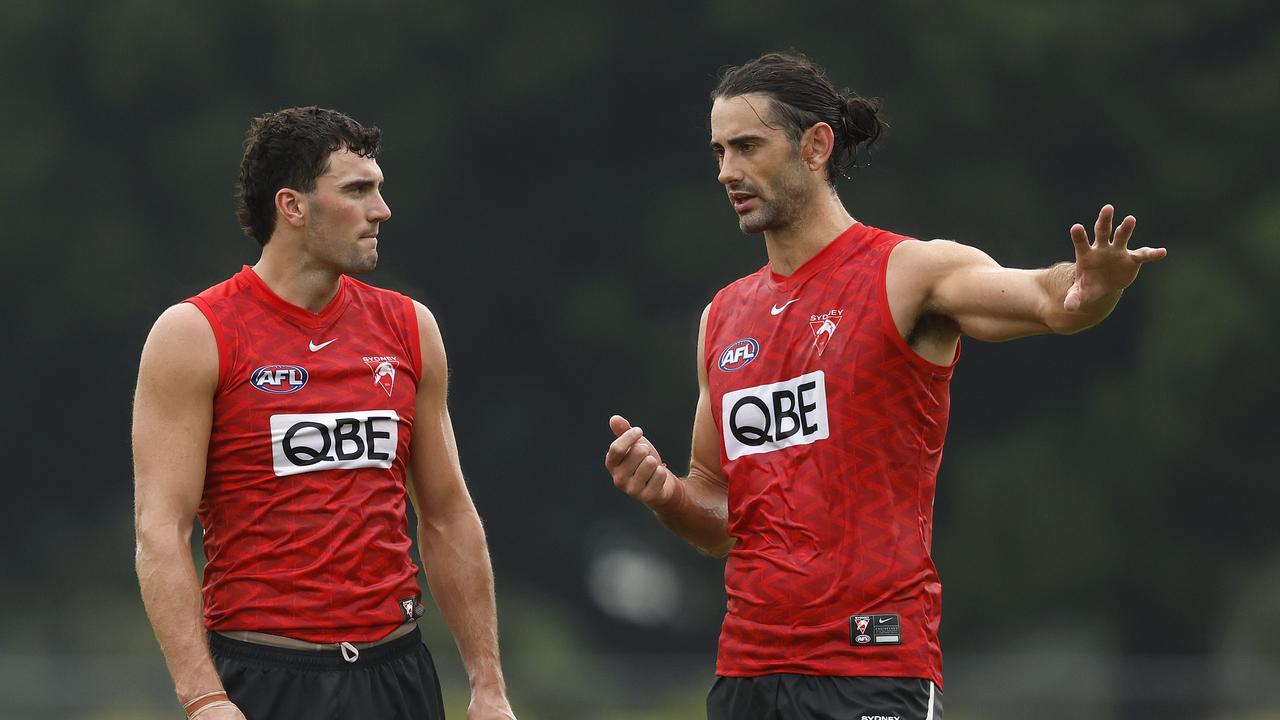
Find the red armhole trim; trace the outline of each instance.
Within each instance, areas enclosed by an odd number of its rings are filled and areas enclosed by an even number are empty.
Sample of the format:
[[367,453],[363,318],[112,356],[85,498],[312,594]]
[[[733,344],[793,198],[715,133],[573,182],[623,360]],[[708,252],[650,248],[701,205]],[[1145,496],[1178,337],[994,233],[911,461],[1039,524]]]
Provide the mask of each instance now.
[[403,295],[408,313],[409,350],[418,385],[422,382],[423,374],[420,332],[415,303],[412,299]]
[[880,261],[877,295],[883,331],[899,349],[916,365],[930,370],[936,373],[952,373],[960,357],[962,341],[958,341],[955,354],[949,365],[938,365],[920,356],[902,337],[895,323],[889,306],[887,292],[887,269],[893,250],[902,242],[911,238],[898,236],[886,244],[887,246]]
[[215,337],[215,343],[217,347],[218,359],[218,380],[215,392],[220,393],[224,390],[231,363],[231,351],[228,338],[225,330],[217,319],[211,307],[204,298],[197,296],[186,300],[200,311],[208,322]]

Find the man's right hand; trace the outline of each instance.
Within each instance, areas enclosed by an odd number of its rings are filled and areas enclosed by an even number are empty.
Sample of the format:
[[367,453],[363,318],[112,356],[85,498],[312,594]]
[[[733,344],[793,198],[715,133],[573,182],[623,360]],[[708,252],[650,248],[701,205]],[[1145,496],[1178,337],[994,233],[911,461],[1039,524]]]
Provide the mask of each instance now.
[[680,481],[665,465],[656,449],[644,436],[641,428],[632,426],[625,418],[614,414],[609,421],[610,428],[617,437],[611,444],[606,454],[604,463],[618,489],[654,510],[672,506],[683,491]]

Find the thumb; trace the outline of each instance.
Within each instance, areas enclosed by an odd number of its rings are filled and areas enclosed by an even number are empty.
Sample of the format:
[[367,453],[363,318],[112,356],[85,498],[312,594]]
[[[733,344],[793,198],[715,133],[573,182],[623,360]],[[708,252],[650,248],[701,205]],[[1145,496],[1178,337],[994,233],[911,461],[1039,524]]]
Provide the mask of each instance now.
[[1068,290],[1064,299],[1063,308],[1069,312],[1075,312],[1080,308],[1083,298],[1083,290],[1079,279],[1077,279]]
[[609,427],[616,436],[621,436],[632,427],[628,420],[619,415],[612,415],[609,420]]

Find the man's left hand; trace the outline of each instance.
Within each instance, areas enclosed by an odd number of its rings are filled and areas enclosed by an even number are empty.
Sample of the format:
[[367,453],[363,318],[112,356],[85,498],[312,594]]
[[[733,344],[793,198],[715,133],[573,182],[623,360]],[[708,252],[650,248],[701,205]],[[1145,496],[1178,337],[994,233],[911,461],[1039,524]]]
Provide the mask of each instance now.
[[1103,206],[1095,224],[1095,241],[1091,244],[1087,232],[1081,224],[1074,225],[1070,232],[1075,249],[1075,281],[1066,294],[1063,306],[1068,312],[1073,312],[1112,293],[1123,290],[1133,283],[1142,264],[1165,258],[1167,249],[1144,247],[1134,250],[1128,250],[1128,242],[1136,225],[1136,218],[1127,215],[1112,235],[1114,208],[1109,204]]

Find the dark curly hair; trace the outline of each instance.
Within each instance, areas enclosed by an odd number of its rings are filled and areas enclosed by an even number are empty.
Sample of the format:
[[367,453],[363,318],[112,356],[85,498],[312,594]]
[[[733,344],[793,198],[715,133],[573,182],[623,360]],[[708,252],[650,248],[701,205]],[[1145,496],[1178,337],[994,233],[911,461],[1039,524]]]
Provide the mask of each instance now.
[[855,164],[859,147],[869,150],[886,132],[889,126],[879,117],[880,103],[878,99],[859,96],[846,88],[837,90],[823,69],[803,54],[793,50],[765,54],[743,65],[726,67],[721,71],[717,85],[710,95],[712,101],[755,93],[766,95],[772,99],[769,122],[782,127],[794,145],[798,144],[804,132],[818,122],[825,122],[833,129],[834,147],[827,169],[827,181],[833,185],[839,177],[847,177],[847,170]]
[[344,148],[363,157],[376,157],[382,132],[376,127],[365,128],[348,116],[335,110],[310,106],[283,109],[253,118],[246,137],[237,190],[237,217],[244,233],[264,246],[273,234],[276,220],[275,195],[282,188],[288,187],[304,193],[315,189],[316,179],[326,171],[331,153]]

